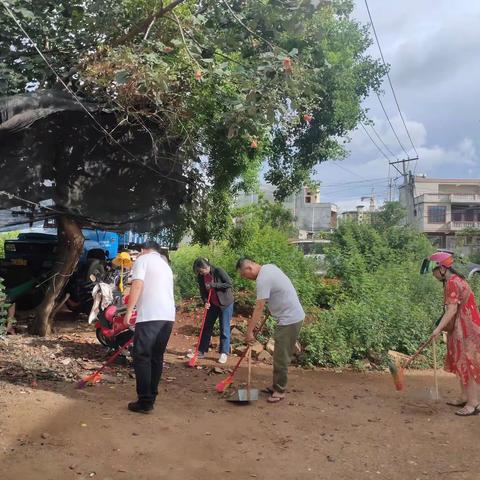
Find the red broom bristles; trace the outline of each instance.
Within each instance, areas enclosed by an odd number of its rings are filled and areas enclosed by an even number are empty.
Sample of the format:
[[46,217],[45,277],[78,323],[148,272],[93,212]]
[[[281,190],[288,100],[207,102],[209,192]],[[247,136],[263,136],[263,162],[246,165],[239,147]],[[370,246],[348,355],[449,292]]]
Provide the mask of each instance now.
[[405,385],[405,371],[421,353],[433,340],[435,337],[431,336],[421,345],[413,355],[409,357],[407,361],[402,365],[400,361],[396,360],[390,359],[388,363],[388,367],[393,378],[396,390],[399,391],[403,390]]
[[393,379],[396,390],[399,391],[403,390],[405,384],[404,379],[404,369],[401,364],[393,360],[389,360],[388,367]]

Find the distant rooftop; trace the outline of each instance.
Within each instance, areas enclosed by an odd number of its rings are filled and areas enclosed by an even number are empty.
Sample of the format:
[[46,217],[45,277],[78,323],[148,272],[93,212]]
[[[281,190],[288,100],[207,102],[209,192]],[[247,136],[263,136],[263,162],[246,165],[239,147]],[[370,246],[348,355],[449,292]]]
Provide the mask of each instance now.
[[431,183],[454,184],[480,184],[480,178],[476,179],[462,179],[440,178],[432,178],[421,176],[414,176],[415,182],[422,183]]

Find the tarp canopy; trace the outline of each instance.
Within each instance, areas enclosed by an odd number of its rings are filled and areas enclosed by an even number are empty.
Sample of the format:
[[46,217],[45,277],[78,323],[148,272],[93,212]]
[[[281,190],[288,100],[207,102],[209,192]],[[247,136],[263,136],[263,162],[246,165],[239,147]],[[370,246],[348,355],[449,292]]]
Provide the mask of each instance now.
[[[31,220],[62,212],[77,218],[83,225],[121,231],[131,230],[147,232],[175,226],[184,206],[190,201],[195,183],[184,174],[185,159],[180,148],[180,139],[165,138],[158,126],[120,121],[117,115],[92,104],[84,103],[85,109],[71,96],[55,89],[22,95],[0,98],[0,193],[0,202],[0,210],[18,206],[26,210],[31,209]],[[0,216],[0,230],[13,220],[5,214]],[[114,137],[114,141],[101,127]],[[41,201],[44,208],[37,207]],[[95,117],[90,117],[85,108]]]

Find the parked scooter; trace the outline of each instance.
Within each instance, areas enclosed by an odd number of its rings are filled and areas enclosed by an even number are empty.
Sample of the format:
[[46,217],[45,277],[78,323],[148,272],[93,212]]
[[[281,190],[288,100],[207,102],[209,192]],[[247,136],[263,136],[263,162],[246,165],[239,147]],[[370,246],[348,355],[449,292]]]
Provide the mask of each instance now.
[[[124,324],[124,317],[127,309],[128,299],[128,295],[124,297],[122,292],[127,275],[123,268],[124,263],[122,263],[121,273],[114,269],[107,271],[104,277],[100,279],[92,275],[90,280],[95,284],[92,292],[93,302],[91,311],[88,320],[89,325],[95,321],[96,335],[99,342],[110,349],[117,349],[128,341],[133,336],[134,332],[132,327],[126,328]],[[127,267],[131,266],[132,261],[128,259],[129,263],[124,259]],[[136,311],[132,316],[132,323],[136,318]]]

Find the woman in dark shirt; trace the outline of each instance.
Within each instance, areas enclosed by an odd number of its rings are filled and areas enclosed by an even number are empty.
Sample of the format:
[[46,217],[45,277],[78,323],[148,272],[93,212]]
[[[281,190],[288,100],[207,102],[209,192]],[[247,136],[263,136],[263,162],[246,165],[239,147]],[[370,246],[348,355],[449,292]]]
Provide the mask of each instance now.
[[[233,312],[234,299],[232,289],[232,281],[228,275],[223,269],[211,265],[206,258],[197,258],[193,265],[193,269],[197,276],[201,296],[207,307],[208,311],[199,347],[199,358],[202,358],[208,350],[215,322],[219,317],[220,325],[220,338],[219,357],[218,362],[223,364],[227,362],[228,355],[230,351],[230,324]],[[211,290],[210,303],[207,303],[210,290]]]

